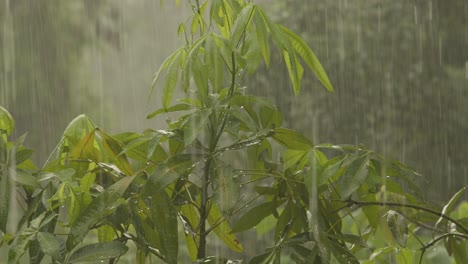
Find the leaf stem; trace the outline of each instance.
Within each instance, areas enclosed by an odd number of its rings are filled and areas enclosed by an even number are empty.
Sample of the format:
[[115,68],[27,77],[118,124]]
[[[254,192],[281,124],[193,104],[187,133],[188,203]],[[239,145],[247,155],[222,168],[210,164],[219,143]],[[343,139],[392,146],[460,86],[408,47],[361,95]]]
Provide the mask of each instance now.
[[417,205],[411,204],[406,204],[391,202],[376,202],[378,201],[369,202],[357,201],[350,199],[347,200],[349,206],[354,205],[361,206],[381,206],[398,207],[402,207],[411,208],[427,212],[445,219],[451,222],[457,226],[459,228],[466,234],[468,234],[468,229],[464,227],[461,223],[447,215],[441,212],[425,207]]

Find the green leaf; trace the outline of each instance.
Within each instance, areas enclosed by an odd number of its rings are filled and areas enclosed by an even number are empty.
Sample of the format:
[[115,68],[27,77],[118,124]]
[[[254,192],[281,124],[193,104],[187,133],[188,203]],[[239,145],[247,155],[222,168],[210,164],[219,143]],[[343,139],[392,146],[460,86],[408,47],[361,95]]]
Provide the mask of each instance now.
[[225,212],[233,207],[238,201],[240,196],[240,192],[239,181],[235,176],[234,172],[234,168],[227,164],[221,164],[216,167],[215,182],[214,182],[216,190],[214,197],[217,203],[221,210]]
[[270,51],[268,34],[268,30],[267,25],[262,16],[260,12],[256,12],[253,19],[254,19],[254,23],[256,28],[257,38],[262,55],[264,60],[267,67],[270,65]]
[[178,248],[178,236],[177,213],[172,203],[172,201],[164,190],[153,193],[152,198],[150,204],[150,209],[152,216],[152,218],[156,226],[157,230],[160,235],[161,249],[166,258],[166,262],[170,264],[173,263],[177,264]]
[[[444,215],[448,215],[450,214],[457,203],[459,199],[466,190],[468,190],[468,186],[463,187],[463,188],[453,195],[449,202],[444,206],[442,212],[440,212]],[[445,219],[442,217],[440,217],[437,221],[435,225],[434,230],[437,230],[438,225]]]
[[[7,233],[6,227],[7,225],[9,212],[10,210],[10,194],[11,182],[10,178],[8,174],[8,168],[4,165],[0,165],[0,173],[1,171],[0,178],[0,229],[4,234]],[[1,137],[0,140],[2,140]]]
[[254,131],[258,130],[258,127],[256,123],[252,118],[245,110],[245,109],[237,107],[232,107],[229,109],[224,110],[228,113],[228,115],[238,120],[247,128],[252,131]]
[[17,183],[21,184],[22,185],[34,187],[39,187],[39,185],[36,177],[31,174],[31,173],[21,169],[17,168],[15,171],[16,172],[12,175],[10,175],[13,180]]
[[158,192],[177,180],[181,177],[186,176],[190,172],[193,167],[197,165],[199,161],[193,159],[198,157],[188,154],[180,154],[171,158],[165,162],[158,165],[154,173],[150,177],[148,181],[143,190],[143,194],[150,194],[154,192]]
[[242,252],[243,248],[242,244],[238,241],[236,237],[233,233],[234,232],[224,217],[221,213],[218,207],[214,203],[210,203],[210,210],[208,214],[208,222],[212,227],[216,225],[214,229],[215,234],[231,249],[237,252]]
[[326,73],[319,61],[315,55],[305,41],[298,36],[287,28],[278,24],[278,28],[286,35],[293,46],[295,51],[300,54],[301,57],[308,66],[310,70],[314,72],[320,81],[325,87],[328,91],[333,92],[334,90]]
[[259,113],[260,121],[262,128],[267,129],[280,127],[282,123],[282,115],[280,111],[276,108],[267,106],[262,106]]
[[337,156],[329,160],[324,166],[323,170],[319,176],[319,185],[324,184],[331,178],[338,174],[342,173],[343,168],[348,165],[358,157],[357,155],[352,155],[351,157],[348,153],[348,155],[344,155]]
[[31,241],[33,241],[37,231],[31,228],[27,228],[23,230],[22,230],[16,238],[13,245],[10,249],[8,255],[8,263],[10,264],[14,264],[18,263],[18,261],[25,253]]
[[122,243],[118,241],[110,241],[112,242],[107,242],[91,244],[83,246],[78,249],[70,256],[69,261],[71,263],[90,261],[103,260],[113,258],[117,258],[121,256],[127,252],[128,247]]
[[182,86],[185,93],[187,93],[190,85],[190,81],[192,77],[194,77],[195,73],[193,71],[194,65],[193,67],[194,61],[199,59],[200,48],[202,47],[205,42],[206,38],[207,40],[207,35],[205,35],[200,38],[192,45],[191,46],[187,56],[185,60],[185,64],[182,73]]
[[207,73],[207,69],[206,65],[204,65],[201,59],[197,56],[193,61],[191,69],[193,74],[193,78],[197,87],[198,94],[199,94],[201,99],[203,100],[207,98],[209,93],[208,78]]
[[296,95],[298,95],[300,91],[303,74],[304,71],[302,66],[295,52],[296,51],[286,51],[285,49],[284,53],[284,57],[285,61],[288,71],[290,77],[293,85],[293,89]]
[[120,143],[110,136],[106,134],[100,130],[96,130],[96,135],[97,143],[102,147],[101,151],[104,155],[105,161],[110,162],[116,167],[121,170],[126,176],[133,175],[133,171],[125,155],[121,155],[122,149]]
[[107,216],[113,213],[122,202],[120,198],[136,176],[129,176],[123,178],[115,183],[95,198],[92,202],[79,216],[71,229],[67,239],[67,249],[72,250],[76,245],[80,243],[95,224]]
[[4,130],[7,136],[10,136],[14,128],[14,120],[10,114],[7,110],[0,106],[0,133],[1,135]]
[[294,130],[289,129],[285,128],[276,128],[275,130],[275,134],[273,135],[273,139],[282,145],[289,149],[302,150],[307,150],[313,147],[313,143],[308,139],[300,133]]
[[395,241],[402,247],[406,247],[406,244],[408,236],[408,226],[403,216],[397,212],[392,210],[387,211],[387,216],[386,218],[389,229]]
[[350,164],[347,170],[341,178],[340,191],[341,189],[341,197],[346,200],[350,195],[356,191],[362,183],[366,180],[368,173],[369,162],[370,156],[369,158],[369,153],[365,153],[357,159]]
[[224,69],[223,60],[221,55],[218,50],[217,45],[213,37],[210,35],[205,42],[205,56],[204,60],[207,68],[207,72],[214,91],[219,93],[223,87]]
[[60,254],[61,250],[60,242],[57,240],[53,234],[44,232],[38,232],[36,236],[37,239],[41,248],[44,253],[50,256],[55,260],[60,260],[61,258]]
[[243,215],[240,218],[233,227],[232,232],[236,233],[253,228],[265,218],[274,212],[277,206],[277,202],[271,201],[256,206],[252,208]]
[[254,257],[250,260],[249,264],[268,264],[273,263],[275,262],[271,262],[275,259],[275,251],[271,250],[272,251],[269,251],[260,255],[258,255]]
[[164,61],[158,70],[154,75],[153,77],[153,81],[151,87],[152,87],[151,90],[149,97],[150,99],[154,90],[156,82],[158,81],[160,75],[167,67],[171,65],[171,64],[177,56],[179,56],[184,50],[184,48],[182,47],[178,49],[172,54],[167,58]]
[[188,203],[180,207],[180,212],[182,216],[184,229],[185,233],[186,244],[191,260],[194,261],[197,259],[197,256],[199,244],[198,236],[196,234],[195,229],[199,224],[200,220],[199,213],[196,207],[192,204]]
[[307,159],[309,152],[308,150],[300,150],[288,149],[284,151],[282,156],[283,160],[284,169],[292,168],[294,166],[305,159],[307,160]]
[[34,151],[31,149],[21,149],[15,153],[15,159],[16,165],[18,165],[29,159],[32,155]]
[[192,143],[206,126],[207,126],[209,119],[210,116],[212,112],[212,109],[204,109],[193,113],[189,115],[186,122],[184,126],[184,142],[185,146],[192,144]]
[[102,225],[97,229],[98,239],[99,242],[107,242],[112,241],[115,237],[115,231],[113,227],[109,225]]
[[253,5],[247,5],[236,18],[233,25],[231,29],[230,41],[232,45],[232,46],[236,47],[240,41],[241,37],[244,33],[249,25],[252,19],[252,17],[255,11],[255,6]]
[[62,141],[64,140],[68,141],[68,146],[73,146],[77,144],[85,135],[87,135],[97,127],[87,115],[82,114],[82,115],[77,116],[74,120],[72,120],[64,131]]
[[190,105],[186,104],[177,104],[166,108],[162,108],[157,110],[153,112],[147,116],[147,119],[151,119],[155,117],[160,114],[164,113],[168,113],[172,112],[181,111],[191,110],[192,108]]
[[168,69],[166,73],[164,85],[163,89],[162,102],[164,108],[169,108],[178,79],[179,70],[180,66],[180,57],[181,51],[184,49],[180,49],[173,55],[175,55],[174,57],[168,66]]

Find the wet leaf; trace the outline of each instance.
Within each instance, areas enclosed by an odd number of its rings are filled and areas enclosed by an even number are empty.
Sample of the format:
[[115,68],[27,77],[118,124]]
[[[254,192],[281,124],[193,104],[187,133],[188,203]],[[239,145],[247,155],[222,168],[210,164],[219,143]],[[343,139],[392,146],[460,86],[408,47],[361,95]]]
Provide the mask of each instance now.
[[112,241],[110,242],[105,242],[86,245],[79,248],[70,256],[69,261],[71,263],[90,261],[102,260],[106,260],[112,258],[116,258],[121,256],[127,252],[128,247],[122,243],[118,241]]
[[400,214],[392,210],[387,211],[387,215],[386,219],[388,227],[395,241],[402,247],[406,247],[406,244],[408,236],[408,227],[406,223],[405,218]]
[[191,144],[208,124],[209,118],[212,112],[212,109],[203,109],[189,115],[189,116],[184,126],[184,142],[185,146],[187,146]]
[[253,228],[265,218],[269,215],[273,213],[277,206],[277,203],[272,201],[273,202],[267,202],[256,206],[247,211],[245,214],[243,214],[233,227],[232,232],[236,233]]
[[61,252],[61,248],[60,243],[53,234],[48,233],[44,232],[38,232],[36,236],[36,237],[43,252],[51,257],[56,260],[60,260],[61,258],[60,254]]
[[275,133],[273,136],[273,139],[288,149],[305,150],[311,149],[313,147],[313,143],[308,139],[300,133],[294,130],[289,129],[285,128],[278,128],[274,129]]
[[350,164],[348,168],[344,174],[341,178],[340,188],[341,192],[341,198],[346,199],[359,188],[359,187],[366,179],[368,174],[369,158],[369,153],[366,153],[361,155],[361,156]]
[[331,92],[335,91],[334,90],[326,73],[319,61],[308,45],[305,43],[306,42],[286,27],[279,25],[279,29],[280,29],[293,45],[295,51],[300,54],[300,55],[304,61],[309,67],[312,72],[314,72],[322,84]]
[[166,262],[170,264],[177,264],[178,248],[178,237],[177,212],[173,206],[172,201],[164,190],[161,191],[153,193],[152,198],[150,203],[150,209],[153,221],[160,236],[161,247],[162,251],[166,258]]
[[[466,190],[468,190],[468,186],[464,187],[452,196],[452,197],[449,201],[443,208],[442,212],[441,213],[445,215],[449,215],[450,214],[457,203],[459,199]],[[442,217],[440,217],[437,221],[435,225],[434,230],[437,230],[438,225],[442,223],[441,222],[445,219]]]
[[0,135],[4,131],[8,137],[12,132],[14,128],[14,120],[10,114],[7,110],[0,106]]
[[232,233],[234,233],[229,224],[224,217],[215,203],[210,203],[210,210],[208,214],[208,223],[212,226],[216,226],[214,229],[215,234],[231,249],[237,252],[243,252],[243,248],[242,244],[238,241],[236,236]]

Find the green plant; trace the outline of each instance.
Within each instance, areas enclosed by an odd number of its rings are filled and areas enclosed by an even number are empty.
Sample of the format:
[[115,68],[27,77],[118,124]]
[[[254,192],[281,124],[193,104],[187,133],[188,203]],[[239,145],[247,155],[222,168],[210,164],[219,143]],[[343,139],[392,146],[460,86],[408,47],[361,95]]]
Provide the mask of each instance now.
[[[297,131],[282,127],[282,115],[268,99],[248,95],[241,79],[246,72],[253,73],[260,63],[270,64],[270,39],[283,56],[295,92],[299,94],[304,62],[329,91],[333,89],[320,63],[305,42],[287,28],[273,23],[259,6],[239,0],[192,1],[194,13],[191,19],[179,27],[179,33],[185,36],[186,44],[168,57],[154,77],[155,85],[164,70],[165,76],[161,97],[163,107],[150,114],[149,118],[170,112],[184,112],[164,130],[149,129],[141,134],[130,132],[111,136],[100,129],[84,114],[69,123],[60,142],[42,169],[37,169],[29,160],[32,152],[22,146],[22,138],[13,143],[8,140],[15,122],[6,110],[0,107],[1,159],[0,229],[3,233],[2,246],[9,243],[8,261],[13,264],[28,256],[30,263],[52,262],[59,263],[106,260],[113,264],[128,252],[134,253],[137,264],[151,260],[178,264],[179,228],[182,229],[190,258],[194,263],[280,263],[282,258],[301,263],[358,263],[362,261],[403,262],[422,261],[426,250],[442,240],[449,255],[459,262],[466,260],[467,217],[466,210],[454,210],[463,189],[441,210],[419,199],[419,189],[411,182],[417,173],[400,163],[386,159],[380,155],[361,146],[314,144]],[[234,260],[241,257],[217,256],[208,250],[208,236],[212,234],[233,251],[242,252],[244,247],[236,234],[256,227],[269,231],[273,238],[270,248],[244,260]],[[186,96],[172,105],[174,92],[178,84]],[[16,229],[11,211],[21,216]],[[19,212],[11,205],[15,200],[23,207]],[[127,250],[130,243],[136,248]]]

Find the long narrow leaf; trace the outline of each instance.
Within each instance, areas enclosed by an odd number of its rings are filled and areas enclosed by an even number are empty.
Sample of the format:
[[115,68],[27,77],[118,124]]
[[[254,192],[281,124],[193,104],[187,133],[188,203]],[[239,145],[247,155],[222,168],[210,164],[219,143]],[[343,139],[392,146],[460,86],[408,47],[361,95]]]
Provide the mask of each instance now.
[[296,52],[298,52],[304,61],[309,67],[316,75],[320,81],[325,87],[325,88],[331,92],[335,91],[334,90],[328,77],[323,67],[313,52],[307,44],[307,43],[294,33],[284,26],[278,25],[278,28],[283,32],[284,32],[293,46]]
[[120,257],[128,251],[128,247],[122,243],[118,241],[113,241],[109,242],[105,242],[86,245],[78,249],[70,256],[69,261],[71,263],[90,261],[103,260]]

